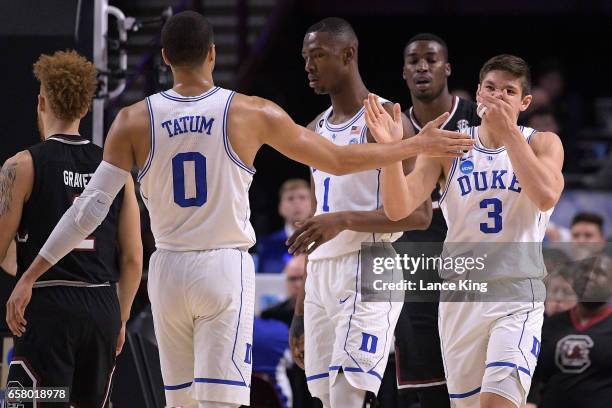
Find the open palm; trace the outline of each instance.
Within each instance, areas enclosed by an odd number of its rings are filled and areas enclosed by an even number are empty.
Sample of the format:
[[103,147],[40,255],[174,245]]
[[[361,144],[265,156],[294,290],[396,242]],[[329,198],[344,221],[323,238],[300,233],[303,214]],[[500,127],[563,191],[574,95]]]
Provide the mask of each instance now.
[[403,127],[401,117],[401,110],[399,104],[394,104],[393,111],[393,117],[386,111],[380,102],[379,98],[374,94],[369,94],[368,99],[364,100],[364,105],[366,109],[365,114],[366,123],[371,133],[378,143],[388,143],[398,141],[403,138]]

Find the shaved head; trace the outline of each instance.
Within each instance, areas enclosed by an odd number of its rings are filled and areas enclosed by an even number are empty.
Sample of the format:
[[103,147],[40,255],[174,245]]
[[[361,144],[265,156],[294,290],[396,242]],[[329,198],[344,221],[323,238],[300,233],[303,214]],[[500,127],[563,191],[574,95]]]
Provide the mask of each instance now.
[[310,33],[328,33],[330,38],[334,43],[335,45],[339,45],[343,47],[348,46],[353,46],[356,50],[358,47],[358,40],[354,30],[348,21],[341,18],[333,17],[328,17],[314,24],[306,30],[306,36]]

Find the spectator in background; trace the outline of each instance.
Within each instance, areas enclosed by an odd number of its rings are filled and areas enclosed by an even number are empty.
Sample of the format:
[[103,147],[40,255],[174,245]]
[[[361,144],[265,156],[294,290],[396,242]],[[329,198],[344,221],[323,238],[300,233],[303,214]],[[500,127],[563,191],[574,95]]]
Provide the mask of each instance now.
[[534,383],[528,399],[528,407],[547,408],[608,408],[612,399],[612,338],[612,307],[607,303],[612,293],[612,263],[609,257],[600,257],[595,264],[580,262],[571,271],[574,289],[580,296],[579,302],[571,310],[559,313],[545,320],[542,331],[541,345],[534,340],[533,352],[540,355],[534,377]]
[[582,259],[599,255],[606,249],[606,239],[604,233],[604,224],[603,217],[594,213],[582,212],[575,215],[572,221],[570,230],[571,236],[572,247],[574,259]]
[[304,282],[304,278],[306,263],[306,255],[298,255],[291,258],[287,263],[283,271],[286,283],[287,300],[286,300],[261,312],[261,317],[265,319],[274,319],[283,322],[288,326],[290,326],[293,316],[297,296]]
[[546,248],[543,252],[544,261],[548,274],[545,280],[546,288],[545,313],[545,318],[570,309],[574,307],[577,301],[575,292],[573,290],[571,277],[567,273],[571,260],[569,256],[561,249],[557,248]]
[[[292,400],[293,394],[287,371],[292,364],[292,360],[288,342],[289,334],[287,324],[273,319],[254,318],[253,331],[253,349],[252,353],[253,373],[253,379],[258,379],[267,382],[274,388],[278,401],[270,401],[269,396],[264,396],[252,387],[251,407],[266,407],[279,406],[283,408],[292,407]],[[268,398],[263,401],[263,397]],[[280,404],[273,403],[280,402]]]
[[289,179],[282,184],[279,193],[279,214],[283,218],[285,223],[283,228],[270,234],[258,238],[258,244],[257,248],[258,258],[257,272],[270,273],[280,273],[283,269],[291,257],[287,250],[286,241],[288,237],[292,235],[295,230],[295,222],[304,221],[307,217],[311,215],[311,204],[310,187],[308,182],[302,179]]

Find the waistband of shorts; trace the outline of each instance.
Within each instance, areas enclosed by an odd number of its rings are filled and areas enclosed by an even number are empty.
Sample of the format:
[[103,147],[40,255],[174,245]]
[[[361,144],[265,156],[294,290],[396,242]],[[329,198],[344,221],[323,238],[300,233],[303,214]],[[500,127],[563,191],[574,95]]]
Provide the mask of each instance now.
[[216,251],[231,250],[238,251],[244,253],[248,253],[248,248],[239,248],[233,247],[223,248],[201,249],[193,249],[179,250],[163,248],[157,247],[154,253],[171,253],[175,254],[186,253],[211,253]]

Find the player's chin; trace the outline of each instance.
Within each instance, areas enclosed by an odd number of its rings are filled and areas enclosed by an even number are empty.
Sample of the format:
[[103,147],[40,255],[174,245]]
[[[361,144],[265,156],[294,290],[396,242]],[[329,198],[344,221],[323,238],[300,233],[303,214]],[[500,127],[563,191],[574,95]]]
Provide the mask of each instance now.
[[313,89],[316,95],[325,95],[329,93],[329,91],[324,87],[315,85],[314,87],[313,85]]

